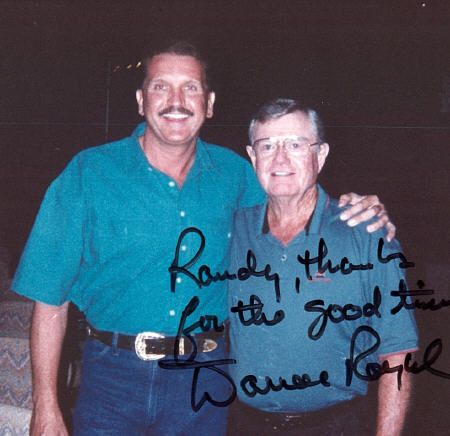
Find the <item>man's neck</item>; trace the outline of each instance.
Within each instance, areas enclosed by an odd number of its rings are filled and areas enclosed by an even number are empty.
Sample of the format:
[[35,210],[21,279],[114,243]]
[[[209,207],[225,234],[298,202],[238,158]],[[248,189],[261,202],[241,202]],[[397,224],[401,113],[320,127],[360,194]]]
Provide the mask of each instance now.
[[316,186],[312,186],[301,198],[269,198],[267,213],[268,222],[271,233],[281,242],[285,245],[288,245],[290,241],[294,239],[296,235],[305,229],[316,206],[318,193]]
[[183,146],[171,146],[165,145],[161,146],[158,141],[154,141],[148,136],[145,133],[143,137],[139,137],[139,143],[147,159],[151,165],[170,177],[174,179],[178,186],[182,186],[195,160],[196,142],[195,140],[190,143]]

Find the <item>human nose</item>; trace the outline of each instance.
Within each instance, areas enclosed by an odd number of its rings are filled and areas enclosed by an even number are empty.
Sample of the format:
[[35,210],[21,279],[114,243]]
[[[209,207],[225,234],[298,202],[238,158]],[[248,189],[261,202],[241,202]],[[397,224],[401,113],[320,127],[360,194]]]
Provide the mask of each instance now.
[[184,106],[184,95],[182,89],[178,87],[172,87],[169,95],[169,99],[168,103],[173,106]]
[[274,158],[275,161],[280,162],[289,161],[289,156],[284,143],[278,143],[276,147]]

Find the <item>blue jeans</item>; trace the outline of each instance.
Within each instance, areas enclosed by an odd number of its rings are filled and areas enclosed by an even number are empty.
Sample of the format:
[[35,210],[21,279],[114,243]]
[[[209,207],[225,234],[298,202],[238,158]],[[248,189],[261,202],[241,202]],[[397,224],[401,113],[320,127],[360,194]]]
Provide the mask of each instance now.
[[[216,407],[206,400],[198,412],[194,412],[191,407],[191,393],[194,369],[166,369],[160,368],[157,361],[141,361],[134,352],[105,345],[97,340],[89,339],[83,352],[81,383],[73,420],[75,435],[118,435],[122,436],[153,435],[225,435],[228,407]],[[196,404],[207,391],[213,400],[226,402],[231,394],[231,384],[224,376],[208,368],[200,368],[197,382]],[[224,340],[219,340],[217,349],[207,353],[198,353],[195,361],[207,361],[227,358]],[[219,365],[218,369],[226,371],[226,365]]]

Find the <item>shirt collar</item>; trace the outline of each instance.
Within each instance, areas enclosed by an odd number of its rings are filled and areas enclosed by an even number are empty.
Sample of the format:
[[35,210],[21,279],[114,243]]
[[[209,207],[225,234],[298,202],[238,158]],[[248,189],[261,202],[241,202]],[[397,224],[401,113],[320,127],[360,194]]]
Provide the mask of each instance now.
[[[196,145],[196,151],[194,164],[190,171],[194,174],[203,170],[214,170],[215,166],[213,161],[208,150],[205,142],[199,138],[197,138]],[[145,122],[141,122],[134,130],[131,136],[134,138],[135,148],[144,159],[147,167],[150,165],[145,156],[139,143],[138,138],[144,135],[146,124]]]
[[208,150],[205,142],[198,137],[196,144],[196,156],[194,164],[198,169],[205,170],[212,170],[216,168],[214,163]]
[[[318,195],[316,205],[312,214],[309,219],[307,224],[305,228],[305,235],[319,234],[321,229],[323,213],[328,206],[330,201],[329,197],[323,189],[318,183],[317,185]],[[258,236],[262,236],[270,231],[268,222],[267,213],[268,202],[260,207],[257,226],[258,232]]]

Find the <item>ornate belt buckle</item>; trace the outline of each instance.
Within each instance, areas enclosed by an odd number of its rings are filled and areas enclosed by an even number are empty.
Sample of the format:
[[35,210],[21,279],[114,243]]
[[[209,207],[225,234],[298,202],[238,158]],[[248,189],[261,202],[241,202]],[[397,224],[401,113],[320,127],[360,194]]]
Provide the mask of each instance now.
[[146,339],[164,338],[164,335],[154,332],[142,332],[137,335],[135,341],[135,351],[138,357],[143,360],[147,361],[152,360],[158,360],[166,356],[164,354],[155,354],[146,352]]
[[216,349],[218,346],[217,342],[213,340],[209,339],[205,339],[203,345],[203,352],[210,352]]

